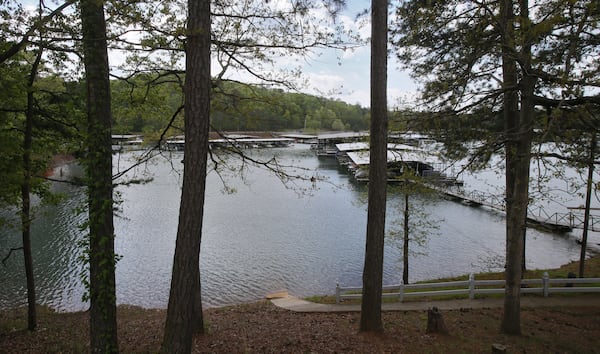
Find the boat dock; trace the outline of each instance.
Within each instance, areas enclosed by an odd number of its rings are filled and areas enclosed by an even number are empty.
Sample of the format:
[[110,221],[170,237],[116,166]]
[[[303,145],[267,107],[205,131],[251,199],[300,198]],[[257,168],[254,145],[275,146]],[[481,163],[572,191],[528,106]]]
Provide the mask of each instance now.
[[[423,178],[430,183],[447,186],[462,185],[462,181],[457,180],[455,176],[449,176],[442,172],[444,170],[443,163],[436,152],[426,150],[410,145],[399,143],[388,143],[387,148],[387,179],[388,183],[401,183],[405,182],[405,172],[410,169],[417,175]],[[367,183],[369,179],[369,173],[370,155],[369,144],[365,142],[354,142],[350,143],[339,143],[335,145],[335,156],[341,166],[347,167],[349,174],[358,182]]]
[[[484,207],[504,213],[506,209],[505,195],[497,195],[475,190],[464,190],[462,181],[453,176],[445,176],[443,164],[435,151],[406,144],[397,144],[389,143],[387,155],[388,165],[388,183],[401,183],[406,181],[402,175],[405,168],[411,169],[423,178],[425,186],[436,191],[448,199],[475,207]],[[347,167],[350,175],[358,182],[368,183],[369,147],[368,142],[360,141],[351,141],[332,145],[322,144],[329,148],[321,151],[320,156],[336,156],[340,165]],[[529,205],[526,219],[529,224],[557,232],[569,232],[575,229],[584,229],[584,217],[582,212],[575,212],[576,208],[570,208],[568,212],[562,213],[557,212],[549,213],[541,207]],[[600,232],[600,215],[590,215],[588,229],[591,231]],[[324,141],[336,140],[328,135]],[[359,136],[351,136],[351,138],[356,138]],[[343,136],[348,139],[350,136]]]
[[[209,139],[209,144],[214,147],[233,147],[246,149],[247,148],[285,147],[296,141],[292,138],[268,136],[261,136],[241,134],[223,134]],[[176,136],[166,140],[165,145],[168,150],[179,151],[184,151],[185,141],[184,136]]]

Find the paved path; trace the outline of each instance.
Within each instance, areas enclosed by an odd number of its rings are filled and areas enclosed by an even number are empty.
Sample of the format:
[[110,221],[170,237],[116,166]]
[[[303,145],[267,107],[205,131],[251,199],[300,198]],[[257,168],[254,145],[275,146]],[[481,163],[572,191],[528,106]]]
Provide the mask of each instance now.
[[[425,310],[435,307],[441,310],[449,310],[487,308],[498,308],[503,307],[503,298],[486,298],[472,300],[466,299],[462,299],[439,301],[418,301],[404,302],[382,303],[382,311],[404,311]],[[355,312],[360,311],[360,304],[320,304],[307,301],[293,296],[288,295],[278,298],[274,298],[270,299],[273,304],[282,308],[297,312]],[[600,296],[596,295],[580,295],[582,296],[562,297],[560,296],[548,297],[529,296],[521,298],[521,307],[555,307],[578,306],[600,306]]]

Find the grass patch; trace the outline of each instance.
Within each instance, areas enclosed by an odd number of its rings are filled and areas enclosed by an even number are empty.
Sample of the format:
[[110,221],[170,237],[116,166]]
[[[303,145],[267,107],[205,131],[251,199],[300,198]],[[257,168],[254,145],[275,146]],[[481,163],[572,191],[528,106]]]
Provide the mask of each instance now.
[[304,299],[311,302],[325,304],[335,304],[336,302],[336,297],[331,295],[312,295],[314,296],[305,297]]
[[[569,273],[579,274],[579,261],[575,261],[555,269],[545,269],[527,270],[522,277],[525,279],[541,279],[546,271],[550,278],[568,278]],[[588,258],[585,262],[584,274],[586,278],[600,278],[600,256]],[[404,297],[403,302],[420,301],[446,300],[468,298],[467,294],[463,295],[450,295],[410,297]],[[485,272],[475,274],[475,280],[499,280],[504,279],[504,272]],[[320,295],[304,298],[308,301],[325,304],[336,304],[336,297],[333,295]],[[469,275],[463,275],[459,276],[418,282],[415,284],[452,282],[455,281],[464,281],[469,279]],[[474,298],[496,298],[503,297],[503,294],[477,294]],[[360,297],[351,299],[343,299],[340,303],[347,304],[360,304]],[[576,293],[564,293],[562,294],[552,294],[552,296],[561,296],[568,297],[581,295]],[[381,302],[396,302],[400,299],[393,297],[384,297]],[[448,290],[453,289],[456,287],[440,287],[433,290]],[[405,294],[424,290],[404,289]],[[478,289],[493,288],[498,288],[494,286],[478,286]],[[523,293],[522,296],[540,296],[537,294],[531,294]],[[523,286],[532,288],[541,287],[541,285],[536,285]],[[588,284],[584,286],[600,286],[600,284]],[[350,292],[347,294],[360,294],[360,292]]]

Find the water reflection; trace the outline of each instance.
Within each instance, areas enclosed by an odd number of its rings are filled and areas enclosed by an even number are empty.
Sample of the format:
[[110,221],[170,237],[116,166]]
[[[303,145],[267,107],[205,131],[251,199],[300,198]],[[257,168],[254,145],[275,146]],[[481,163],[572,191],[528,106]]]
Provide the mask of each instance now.
[[[78,260],[81,254],[78,242],[82,236],[80,228],[84,221],[84,215],[76,212],[84,204],[84,196],[81,188],[63,184],[58,184],[53,186],[54,192],[64,195],[62,201],[55,206],[45,207],[37,212],[36,218],[32,226],[31,238],[37,301],[50,306],[59,310],[79,310],[86,306],[80,302],[83,291],[79,276],[83,266]],[[0,266],[0,282],[2,286],[0,293],[0,308],[22,305],[26,303],[26,285],[24,277],[24,266],[22,252],[20,251],[12,254],[4,266]],[[22,246],[19,231],[2,230],[0,237],[0,248],[3,252],[8,249]]]

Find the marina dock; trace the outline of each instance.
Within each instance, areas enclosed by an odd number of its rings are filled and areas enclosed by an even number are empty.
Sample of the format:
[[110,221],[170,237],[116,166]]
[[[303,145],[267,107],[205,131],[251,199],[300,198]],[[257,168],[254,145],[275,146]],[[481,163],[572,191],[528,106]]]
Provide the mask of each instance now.
[[[414,170],[418,176],[423,177],[423,183],[429,188],[438,192],[446,198],[469,206],[486,208],[504,213],[506,209],[505,197],[475,190],[464,190],[462,181],[458,180],[456,176],[448,176],[442,171],[446,170],[435,149],[435,142],[423,135],[409,144],[401,143],[388,143],[388,183],[401,183],[406,181],[401,177],[405,167]],[[318,137],[317,154],[321,156],[335,156],[340,164],[347,167],[349,173],[356,182],[368,183],[369,146],[360,134],[345,135],[337,134]],[[582,212],[575,212],[576,208],[571,208],[566,212],[548,212],[542,207],[529,205],[527,215],[527,221],[530,225],[550,230],[556,232],[569,232],[575,229],[584,229],[584,216]],[[600,232],[600,215],[589,215],[588,231]]]

